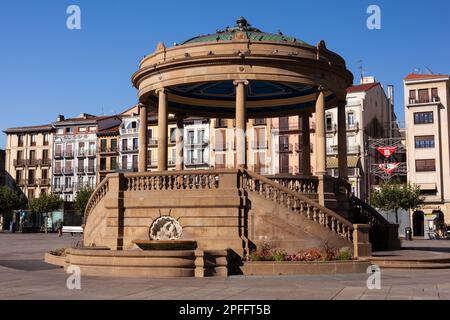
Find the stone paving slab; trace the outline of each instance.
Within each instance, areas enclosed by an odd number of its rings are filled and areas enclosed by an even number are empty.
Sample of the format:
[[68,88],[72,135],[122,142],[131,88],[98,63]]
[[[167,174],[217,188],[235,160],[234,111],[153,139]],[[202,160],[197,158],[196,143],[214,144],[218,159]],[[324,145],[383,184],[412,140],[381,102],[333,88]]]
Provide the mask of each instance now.
[[[450,300],[450,270],[381,270],[381,290],[369,290],[366,286],[367,274],[347,274],[256,277],[236,276],[225,278],[182,278],[160,279],[138,279],[95,277],[81,277],[81,290],[70,290],[65,286],[68,276],[62,268],[55,268],[42,262],[44,252],[60,247],[69,246],[78,240],[68,236],[60,238],[53,234],[0,234],[0,299],[157,299],[161,300],[178,299],[244,300],[251,299],[271,300],[280,299],[336,300],[349,299],[375,300],[398,299],[443,299]],[[441,250],[445,251],[450,242],[441,242]]]

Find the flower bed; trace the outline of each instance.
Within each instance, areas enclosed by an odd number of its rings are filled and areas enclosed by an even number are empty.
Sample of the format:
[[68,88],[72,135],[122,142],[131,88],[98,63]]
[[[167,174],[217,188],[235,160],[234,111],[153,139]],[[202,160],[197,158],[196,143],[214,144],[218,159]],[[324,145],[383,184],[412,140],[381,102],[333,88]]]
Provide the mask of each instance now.
[[273,249],[267,244],[263,244],[261,250],[252,252],[247,258],[247,261],[275,261],[279,262],[283,261],[302,262],[334,261],[348,261],[353,260],[351,249],[349,247],[345,247],[338,249],[330,247],[326,242],[321,249],[317,248],[312,248],[300,251],[294,254],[287,254],[284,250],[278,249]]

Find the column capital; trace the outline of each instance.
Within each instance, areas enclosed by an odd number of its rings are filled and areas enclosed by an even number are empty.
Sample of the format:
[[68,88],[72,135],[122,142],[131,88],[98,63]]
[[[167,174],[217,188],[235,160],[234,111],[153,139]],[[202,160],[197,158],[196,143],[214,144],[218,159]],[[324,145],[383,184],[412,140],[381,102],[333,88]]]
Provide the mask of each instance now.
[[243,83],[245,85],[249,85],[249,81],[244,79],[238,79],[240,80],[235,80],[233,81],[233,85],[236,86],[241,83]]
[[321,85],[318,85],[317,89],[319,93],[322,92],[326,91],[326,90],[325,86],[320,84]]
[[164,88],[161,88],[155,89],[155,93],[157,94],[162,93],[166,93],[166,94],[168,93],[168,89],[163,87]]

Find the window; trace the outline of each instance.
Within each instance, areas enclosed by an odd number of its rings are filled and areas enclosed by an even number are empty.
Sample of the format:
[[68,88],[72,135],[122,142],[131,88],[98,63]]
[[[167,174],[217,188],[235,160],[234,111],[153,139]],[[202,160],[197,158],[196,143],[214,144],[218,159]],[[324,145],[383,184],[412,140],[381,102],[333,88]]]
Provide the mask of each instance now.
[[198,152],[198,161],[196,161],[200,164],[201,164],[205,163],[204,154],[204,149],[199,149]]
[[117,139],[112,139],[111,142],[111,150],[112,152],[116,152],[117,150]]
[[205,130],[201,129],[203,130],[199,130],[198,133],[198,142],[200,143],[204,143],[206,141],[205,136]]
[[133,170],[137,170],[138,168],[138,155],[133,155],[132,162],[133,160],[132,165],[133,163]]
[[21,184],[22,176],[22,172],[23,171],[19,170],[17,171],[16,172],[16,184]]
[[36,151],[34,150],[30,150],[29,157],[30,160],[35,160],[36,158]]
[[66,134],[73,134],[73,128],[66,128]]
[[128,168],[128,163],[127,156],[122,156],[122,170],[127,170]]
[[436,171],[435,163],[435,159],[428,159],[424,160],[416,160],[416,171],[419,172],[431,172]]
[[347,115],[347,124],[349,128],[353,127],[355,124],[355,116],[354,112],[348,112]]
[[93,173],[95,170],[95,159],[89,159],[88,164],[88,171],[89,173]]
[[189,130],[187,134],[187,136],[188,144],[194,144],[194,132],[193,130]]
[[193,164],[194,162],[194,150],[188,150],[187,155],[187,163],[189,164]]
[[138,122],[134,121],[130,123],[130,127],[133,129],[136,129],[137,127],[137,123]]
[[267,147],[266,132],[266,128],[264,127],[259,127],[254,129],[254,149],[262,149]]
[[215,168],[217,169],[222,168],[226,168],[226,153],[222,153],[220,154],[215,154]]
[[95,126],[91,126],[90,128],[89,126],[89,132],[95,132],[96,131],[96,127]]
[[29,189],[28,192],[28,199],[30,200],[35,198],[35,190],[33,189]]
[[43,169],[41,173],[42,178],[43,180],[47,180],[48,178],[48,171],[47,169]]
[[127,151],[128,149],[128,139],[123,139],[122,142],[122,151]]
[[414,113],[414,124],[429,124],[434,123],[433,114],[433,112],[431,111],[429,112],[420,112]]
[[133,138],[133,150],[138,150],[138,138]]
[[55,178],[54,183],[54,188],[56,189],[60,189],[61,187],[61,179],[59,178]]
[[36,146],[36,134],[32,134],[31,137],[31,146]]
[[223,151],[227,149],[226,146],[226,129],[217,129],[215,133],[215,151]]
[[326,114],[325,120],[326,122],[326,131],[331,131],[333,130],[332,125],[332,114]]
[[29,170],[28,173],[28,184],[33,185],[35,182],[35,171],[33,170]]
[[18,160],[22,160],[23,158],[23,151],[17,151],[17,158]]
[[100,142],[101,147],[99,148],[101,148],[101,152],[107,152],[107,141],[106,139],[102,139]]
[[430,101],[429,96],[429,90],[427,89],[419,89],[418,91],[419,99],[419,103],[428,103]]
[[60,144],[56,144],[55,147],[55,156],[57,157],[61,157],[62,155],[62,145]]
[[434,148],[435,146],[434,137],[433,135],[430,135],[426,136],[416,136],[415,139],[415,148]]
[[84,159],[79,159],[78,162],[78,173],[84,173]]
[[24,136],[22,135],[18,135],[18,146],[21,147],[23,146],[24,142]]
[[410,90],[409,93],[409,98],[412,100],[416,100],[416,90]]
[[64,129],[60,128],[61,129],[57,129],[56,132],[57,135],[63,135],[64,133]]
[[85,127],[81,127],[77,130],[80,132],[86,132],[87,130],[87,128]]
[[226,119],[218,118],[215,122],[215,126],[216,128],[227,127],[227,121]]
[[170,134],[169,139],[171,143],[175,143],[176,141],[176,128],[170,128]]
[[117,168],[117,158],[115,157],[111,157],[110,160],[110,170],[115,171]]
[[106,169],[106,158],[101,158],[100,161],[100,169],[101,171],[105,171]]

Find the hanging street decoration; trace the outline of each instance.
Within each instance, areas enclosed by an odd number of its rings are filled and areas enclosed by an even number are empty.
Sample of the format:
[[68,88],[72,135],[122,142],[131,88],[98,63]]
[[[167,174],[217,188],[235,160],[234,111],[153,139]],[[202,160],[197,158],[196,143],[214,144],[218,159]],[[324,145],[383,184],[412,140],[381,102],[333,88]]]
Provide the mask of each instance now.
[[387,174],[390,175],[399,167],[400,163],[382,163],[384,164],[380,164],[377,166]]
[[376,147],[376,148],[386,159],[388,158],[396,152],[397,148],[396,146],[392,147]]

